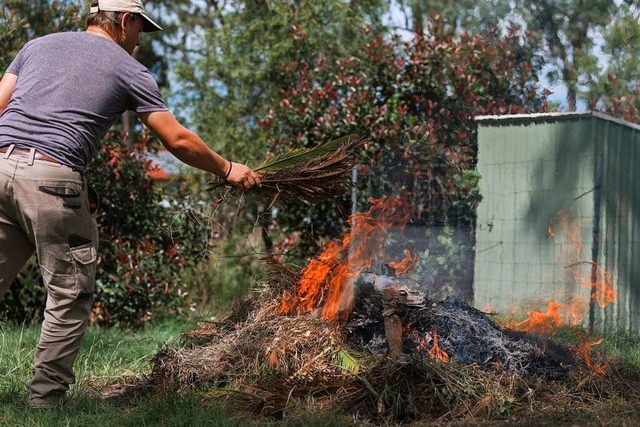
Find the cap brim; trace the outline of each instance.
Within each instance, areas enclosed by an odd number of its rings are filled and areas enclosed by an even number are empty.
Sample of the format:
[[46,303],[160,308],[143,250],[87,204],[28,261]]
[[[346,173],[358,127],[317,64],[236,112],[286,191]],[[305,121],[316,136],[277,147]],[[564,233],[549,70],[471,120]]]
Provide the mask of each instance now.
[[146,14],[142,13],[141,16],[143,17],[144,21],[143,32],[150,32],[163,31],[163,28],[156,23],[147,16]]

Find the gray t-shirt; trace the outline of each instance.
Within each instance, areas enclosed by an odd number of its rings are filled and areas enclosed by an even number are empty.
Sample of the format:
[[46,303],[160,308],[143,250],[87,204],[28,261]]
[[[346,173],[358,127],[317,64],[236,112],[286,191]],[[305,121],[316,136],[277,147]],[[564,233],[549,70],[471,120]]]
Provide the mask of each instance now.
[[83,170],[98,148],[99,141],[123,112],[130,110],[140,113],[167,110],[155,81],[146,68],[115,43],[102,37],[84,32],[72,32],[51,34],[28,42],[19,53],[5,72],[18,76],[15,89],[6,109],[0,117],[0,147],[12,144],[34,148],[68,166]]

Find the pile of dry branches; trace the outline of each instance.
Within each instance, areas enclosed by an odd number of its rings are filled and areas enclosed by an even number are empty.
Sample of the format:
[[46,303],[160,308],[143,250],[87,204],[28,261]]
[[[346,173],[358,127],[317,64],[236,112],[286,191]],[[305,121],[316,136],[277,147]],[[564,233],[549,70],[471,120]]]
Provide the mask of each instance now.
[[379,355],[359,353],[349,346],[340,327],[330,325],[311,315],[283,316],[277,311],[283,291],[294,284],[296,271],[271,262],[269,280],[254,297],[236,306],[229,318],[218,322],[207,322],[184,336],[184,344],[181,348],[165,349],[156,355],[151,379],[158,387],[197,389],[224,401],[234,409],[269,417],[282,417],[310,411],[337,411],[360,420],[378,423],[393,423],[420,420],[491,420],[515,414],[526,415],[551,407],[585,407],[607,398],[640,399],[640,382],[626,378],[618,371],[614,362],[607,374],[595,374],[585,369],[575,368],[560,381],[550,381],[540,378],[515,375],[502,370],[489,371],[474,364],[445,363],[427,358],[405,355],[395,358]]

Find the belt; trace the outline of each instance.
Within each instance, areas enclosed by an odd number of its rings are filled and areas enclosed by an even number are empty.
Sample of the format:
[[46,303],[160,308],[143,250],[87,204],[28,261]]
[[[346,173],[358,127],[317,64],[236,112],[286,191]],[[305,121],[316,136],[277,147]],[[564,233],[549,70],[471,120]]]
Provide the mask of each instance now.
[[[10,154],[13,155],[18,155],[22,157],[29,157],[31,149],[22,147],[14,147]],[[40,153],[36,150],[33,160],[39,160],[46,161],[59,164],[60,162],[55,159]],[[9,150],[10,146],[0,147],[0,153],[5,153]]]

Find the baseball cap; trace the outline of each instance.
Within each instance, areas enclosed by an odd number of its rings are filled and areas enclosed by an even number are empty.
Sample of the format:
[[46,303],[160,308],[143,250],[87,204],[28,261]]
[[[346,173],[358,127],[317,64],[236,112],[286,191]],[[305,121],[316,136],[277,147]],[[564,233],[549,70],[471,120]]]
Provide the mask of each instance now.
[[144,23],[143,32],[149,32],[162,31],[163,29],[146,15],[142,0],[99,0],[98,5],[90,8],[90,13],[96,13],[100,11],[111,12],[127,12],[140,14],[143,18],[145,22]]

